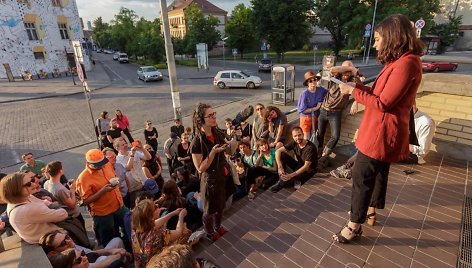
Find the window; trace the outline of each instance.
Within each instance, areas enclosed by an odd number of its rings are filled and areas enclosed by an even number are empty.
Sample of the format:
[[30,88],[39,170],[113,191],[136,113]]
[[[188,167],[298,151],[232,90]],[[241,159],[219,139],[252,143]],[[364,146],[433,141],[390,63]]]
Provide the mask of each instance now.
[[228,73],[222,73],[220,77],[223,78],[230,78],[230,74]]
[[38,36],[35,25],[34,23],[24,23],[25,29],[26,29],[29,40],[37,40],[39,39]]
[[34,52],[34,58],[37,60],[43,60],[45,59],[44,54],[43,52]]
[[52,5],[55,6],[61,6],[61,0],[52,0]]
[[61,37],[61,39],[69,39],[68,31],[67,28],[67,24],[60,24],[62,23],[58,24],[59,30]]
[[243,77],[243,76],[237,73],[231,73],[232,78],[235,79],[242,79]]

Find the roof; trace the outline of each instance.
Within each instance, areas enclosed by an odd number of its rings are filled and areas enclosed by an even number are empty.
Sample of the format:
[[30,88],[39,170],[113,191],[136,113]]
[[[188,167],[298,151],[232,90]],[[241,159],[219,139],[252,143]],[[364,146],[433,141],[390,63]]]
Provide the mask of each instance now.
[[201,9],[204,14],[218,14],[227,15],[227,11],[224,10],[218,7],[206,0],[175,0],[168,8],[169,11],[174,10],[185,10],[190,4],[195,3]]

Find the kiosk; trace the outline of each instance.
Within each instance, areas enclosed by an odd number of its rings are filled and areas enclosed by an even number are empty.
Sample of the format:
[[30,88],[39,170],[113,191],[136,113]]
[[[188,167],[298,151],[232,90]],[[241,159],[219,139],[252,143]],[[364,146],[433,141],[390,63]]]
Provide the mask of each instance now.
[[295,99],[295,66],[288,64],[282,64],[278,65],[274,65],[272,69],[272,104],[279,104],[286,105],[293,102]]

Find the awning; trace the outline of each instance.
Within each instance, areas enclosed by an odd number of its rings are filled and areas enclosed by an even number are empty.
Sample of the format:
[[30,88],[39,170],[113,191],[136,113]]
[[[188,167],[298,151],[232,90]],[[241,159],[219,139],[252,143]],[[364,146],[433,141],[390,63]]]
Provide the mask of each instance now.
[[24,17],[23,22],[26,23],[36,23],[37,17],[37,15],[33,14],[25,14]]
[[68,18],[62,15],[59,15],[57,18],[58,25],[59,24],[68,24]]
[[44,53],[45,51],[45,50],[44,46],[35,46],[34,48],[33,46],[33,51],[34,53],[39,52],[40,52]]

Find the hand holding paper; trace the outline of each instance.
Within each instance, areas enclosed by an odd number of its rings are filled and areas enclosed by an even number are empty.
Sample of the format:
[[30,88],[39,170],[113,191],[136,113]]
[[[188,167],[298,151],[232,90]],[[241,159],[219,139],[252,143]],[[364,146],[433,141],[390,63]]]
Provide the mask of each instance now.
[[354,89],[355,88],[355,84],[353,83],[343,83],[339,85],[340,89],[340,90],[342,94],[346,95],[350,95]]

